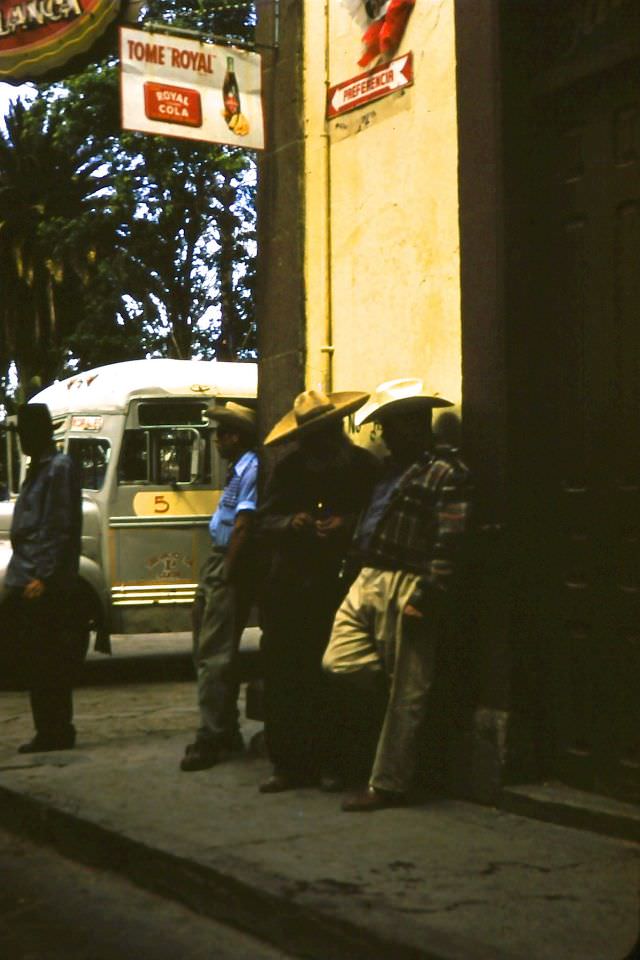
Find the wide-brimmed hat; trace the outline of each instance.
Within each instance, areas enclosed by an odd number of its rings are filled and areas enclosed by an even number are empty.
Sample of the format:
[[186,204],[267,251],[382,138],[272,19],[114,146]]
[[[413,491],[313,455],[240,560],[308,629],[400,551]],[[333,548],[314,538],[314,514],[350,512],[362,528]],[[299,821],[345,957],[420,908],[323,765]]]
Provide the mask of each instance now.
[[207,417],[230,429],[237,429],[246,435],[255,436],[257,428],[257,416],[256,411],[243,405],[230,401],[225,403],[215,402],[204,411]]
[[27,403],[19,406],[17,412],[17,428],[20,433],[28,433],[46,436],[53,435],[53,425],[50,411],[47,405],[42,403]]
[[358,409],[367,401],[370,394],[358,391],[345,391],[326,394],[319,390],[308,390],[298,395],[295,399],[292,409],[276,423],[264,441],[265,446],[277,444],[316,430],[344,417]]
[[373,421],[386,414],[406,412],[414,410],[454,406],[453,402],[442,397],[436,392],[431,393],[425,390],[422,380],[415,378],[402,378],[384,382],[377,387],[366,404],[362,406],[354,419],[357,426]]

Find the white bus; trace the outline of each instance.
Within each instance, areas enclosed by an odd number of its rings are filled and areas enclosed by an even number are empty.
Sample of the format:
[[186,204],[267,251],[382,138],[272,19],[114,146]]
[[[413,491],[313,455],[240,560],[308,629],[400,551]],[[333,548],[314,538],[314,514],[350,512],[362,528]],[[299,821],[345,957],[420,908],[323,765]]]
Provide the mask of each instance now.
[[[83,492],[82,558],[80,566],[81,594],[78,600],[79,640],[86,650],[91,630],[96,632],[95,648],[108,653],[110,633],[182,632],[190,629],[190,611],[199,569],[209,547],[208,523],[224,484],[226,465],[220,461],[214,441],[213,424],[203,415],[211,401],[231,399],[254,406],[257,393],[257,364],[151,359],[124,362],[97,368],[52,385],[31,399],[47,405],[52,413],[57,446],[75,459],[81,472]],[[3,445],[4,502],[0,502],[0,583],[11,553],[9,534],[17,483],[14,430],[6,430]],[[21,457],[21,476],[27,465]]]

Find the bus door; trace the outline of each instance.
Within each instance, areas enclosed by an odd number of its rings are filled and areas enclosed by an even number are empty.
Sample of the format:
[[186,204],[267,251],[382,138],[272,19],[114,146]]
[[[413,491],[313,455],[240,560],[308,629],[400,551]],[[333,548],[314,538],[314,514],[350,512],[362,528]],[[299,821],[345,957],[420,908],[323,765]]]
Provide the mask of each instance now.
[[210,547],[208,525],[223,486],[224,468],[215,447],[213,429],[203,418],[206,403],[202,401],[168,402],[140,402],[133,417],[129,416],[121,445],[115,490],[111,504],[109,526],[109,543],[114,632],[172,631],[190,629],[190,609],[200,569]]

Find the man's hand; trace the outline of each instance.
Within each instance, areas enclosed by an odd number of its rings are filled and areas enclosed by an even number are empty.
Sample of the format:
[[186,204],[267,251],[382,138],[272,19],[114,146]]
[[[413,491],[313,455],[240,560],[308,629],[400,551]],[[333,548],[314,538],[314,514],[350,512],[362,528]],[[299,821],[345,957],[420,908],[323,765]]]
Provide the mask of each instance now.
[[314,521],[311,515],[306,512],[299,512],[292,517],[290,524],[291,528],[296,532],[300,532],[313,526]]
[[410,603],[407,603],[404,608],[403,615],[410,618],[420,619],[424,619],[424,614]]
[[315,521],[316,532],[319,538],[325,539],[333,536],[341,530],[344,525],[344,518],[340,516],[331,516]]
[[28,600],[36,599],[42,596],[45,591],[45,585],[43,581],[39,579],[32,579],[25,587],[23,593],[23,597]]

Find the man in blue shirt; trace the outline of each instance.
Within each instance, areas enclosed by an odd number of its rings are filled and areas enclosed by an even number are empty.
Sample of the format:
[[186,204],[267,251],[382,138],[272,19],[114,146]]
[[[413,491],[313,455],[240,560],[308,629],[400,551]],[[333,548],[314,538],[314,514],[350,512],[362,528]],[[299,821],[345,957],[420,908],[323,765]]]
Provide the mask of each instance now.
[[237,654],[240,638],[248,617],[254,584],[248,560],[251,553],[249,542],[257,501],[258,458],[254,450],[256,439],[256,416],[253,410],[232,402],[223,405],[215,404],[207,410],[207,416],[217,422],[216,445],[220,454],[229,464],[226,483],[217,508],[211,519],[209,527],[213,547],[202,569],[193,607],[193,656],[196,669],[200,722],[195,741],[188,745],[180,765],[183,771],[195,771],[214,766],[223,751],[229,751],[243,746],[238,724],[237,707],[238,683],[236,671]]
[[50,413],[45,404],[28,404],[18,409],[18,433],[22,450],[31,461],[14,510],[11,532],[13,552],[7,571],[1,616],[4,622],[12,624],[17,642],[17,656],[28,686],[36,735],[31,741],[19,747],[19,752],[26,753],[73,748],[75,741],[75,729],[72,722],[72,683],[74,659],[70,618],[74,608],[72,597],[76,588],[81,544],[82,510],[80,481],[73,462],[68,456],[56,452]]

